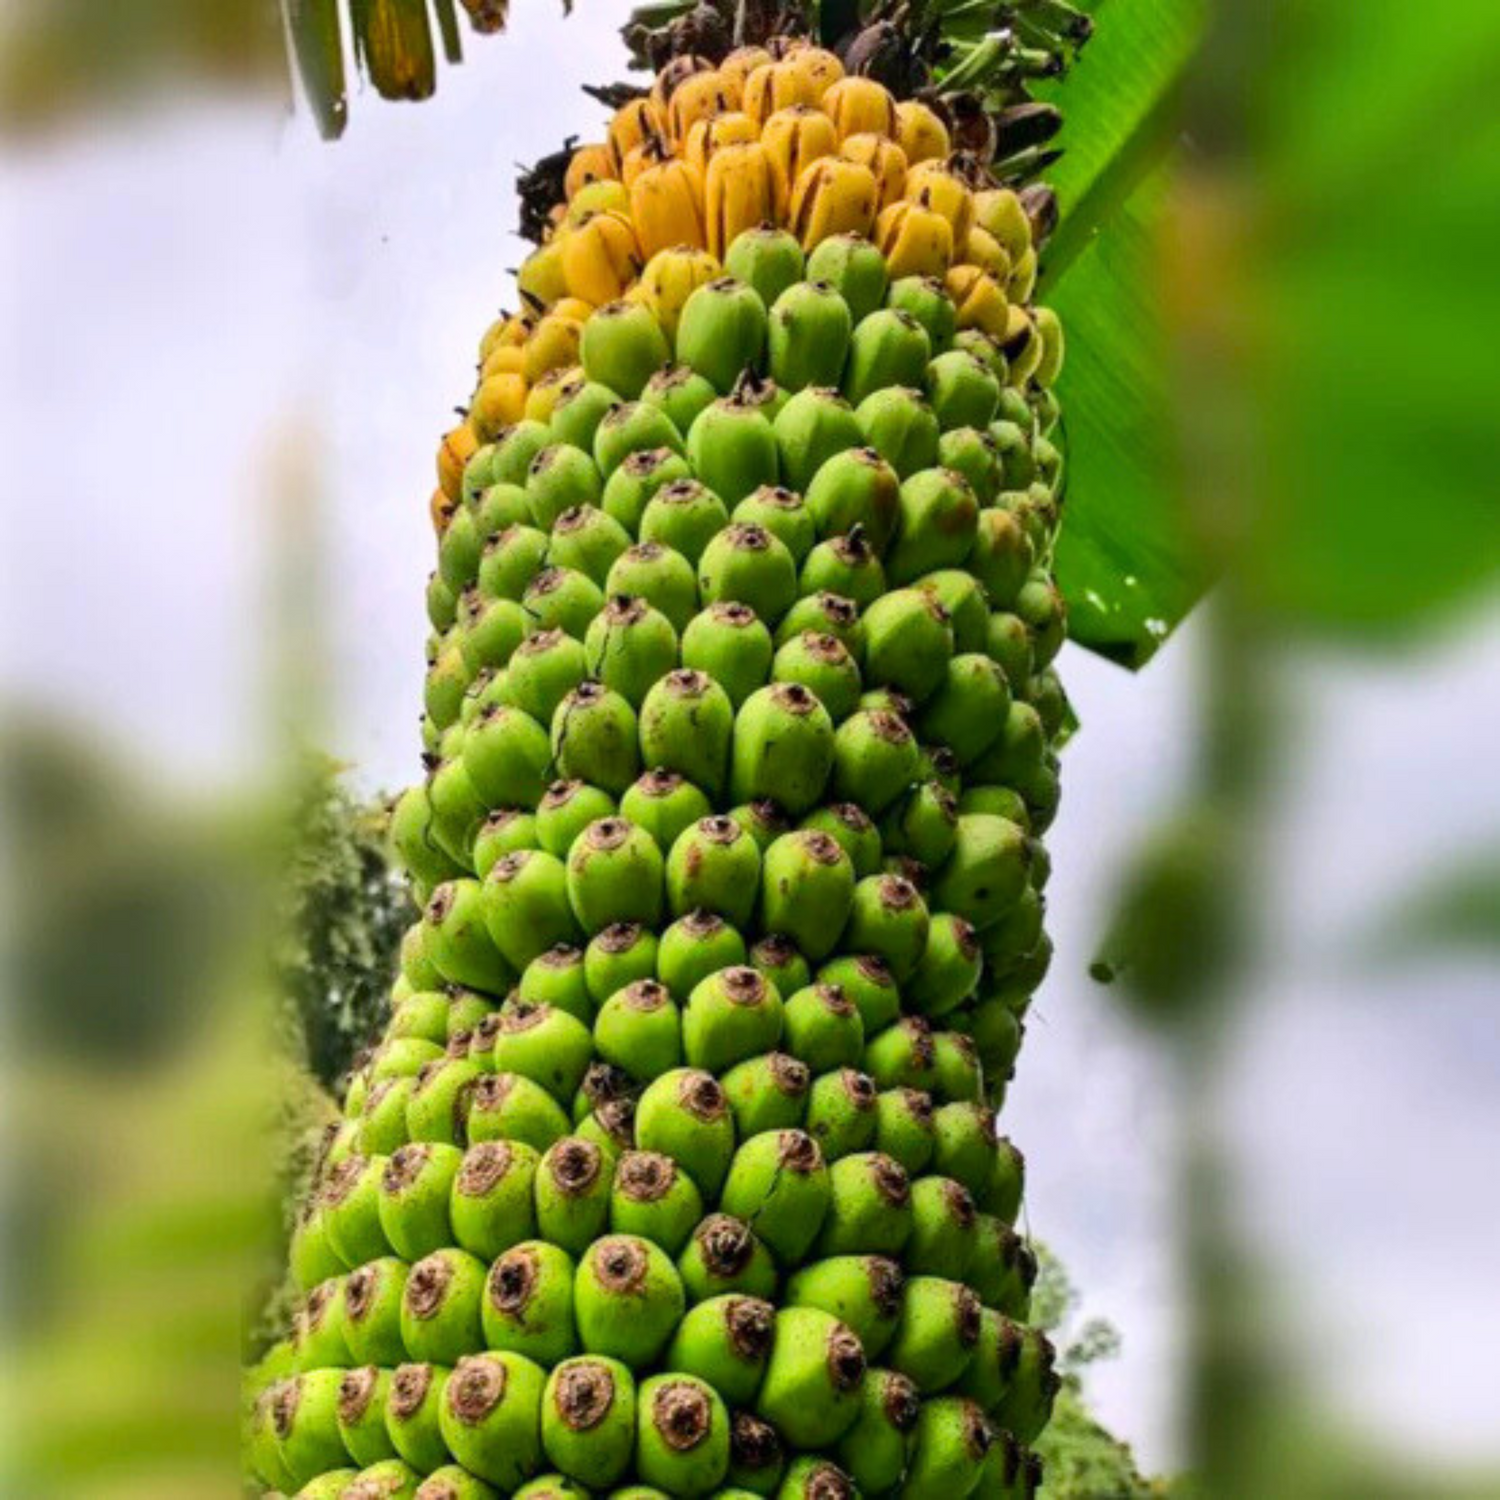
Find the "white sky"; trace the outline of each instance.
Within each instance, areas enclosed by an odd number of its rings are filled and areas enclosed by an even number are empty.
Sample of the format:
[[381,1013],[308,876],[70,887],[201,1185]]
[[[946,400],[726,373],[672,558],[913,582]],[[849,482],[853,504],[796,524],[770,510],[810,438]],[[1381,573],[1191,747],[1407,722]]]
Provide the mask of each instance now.
[[[326,563],[321,599],[332,648],[333,705],[313,732],[372,786],[396,786],[415,774],[433,447],[471,376],[474,347],[517,259],[512,165],[597,130],[601,112],[576,87],[616,72],[615,1],[592,0],[589,23],[561,24],[552,5],[518,5],[509,38],[471,44],[468,64],[444,75],[437,99],[414,110],[357,98],[347,140],[334,148],[251,107],[187,102],[164,117],[0,159],[0,402],[6,451],[6,696],[53,707],[188,785],[230,785],[257,770],[266,747],[259,676],[266,644],[267,467],[288,433],[306,433],[316,452]],[[1254,1230],[1282,1255],[1287,1300],[1317,1335],[1316,1369],[1346,1409],[1390,1440],[1423,1452],[1500,1457],[1488,1350],[1500,1341],[1493,1144],[1500,1134],[1492,976],[1461,968],[1352,975],[1337,951],[1352,922],[1448,853],[1494,837],[1500,638],[1385,664],[1305,663],[1295,684],[1303,757],[1277,808],[1274,996],[1244,1027],[1232,1112]],[[1070,649],[1062,663],[1086,729],[1066,754],[1064,811],[1053,836],[1052,919],[1060,956],[1038,1009],[1004,1124],[1031,1160],[1030,1227],[1059,1250],[1096,1313],[1121,1326],[1125,1352],[1091,1384],[1103,1415],[1154,1464],[1172,1464],[1174,1305],[1167,1156],[1175,1115],[1162,1062],[1084,972],[1120,859],[1170,800],[1188,761],[1197,648],[1190,626],[1138,680]]]

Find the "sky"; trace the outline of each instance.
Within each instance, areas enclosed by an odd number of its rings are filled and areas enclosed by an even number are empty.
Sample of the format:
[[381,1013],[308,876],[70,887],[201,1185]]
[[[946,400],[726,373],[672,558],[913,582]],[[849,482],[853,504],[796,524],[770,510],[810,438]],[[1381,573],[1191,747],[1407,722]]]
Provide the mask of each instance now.
[[[278,475],[302,472],[301,519],[319,539],[318,614],[328,645],[325,708],[292,726],[349,761],[362,787],[395,788],[416,775],[433,450],[470,384],[478,335],[509,294],[514,165],[599,130],[601,111],[576,86],[615,75],[619,52],[600,0],[566,27],[551,6],[517,6],[509,37],[470,45],[470,57],[420,109],[356,98],[348,137],[336,147],[255,103],[186,98],[144,119],[101,125],[0,156],[0,413],[7,454],[4,680],[6,700],[62,713],[78,728],[187,789],[236,788],[259,774],[275,741],[266,725],[267,658],[280,634],[269,574],[278,528]],[[1425,870],[1500,833],[1492,779],[1500,743],[1500,621],[1390,662],[1303,653],[1285,685],[1299,733],[1271,815],[1270,962],[1237,1041],[1227,1113],[1249,1233],[1272,1253],[1313,1349],[1312,1370],[1349,1418],[1418,1453],[1500,1458],[1487,1350],[1500,1341],[1500,1305],[1492,1294],[1500,1231],[1491,1157],[1500,1129],[1492,976],[1464,964],[1363,967],[1349,960],[1350,938]],[[1100,1414],[1156,1467],[1176,1462],[1174,1355],[1182,1330],[1173,1269],[1172,1152],[1183,1122],[1162,1053],[1085,974],[1121,862],[1180,788],[1191,759],[1203,622],[1190,622],[1139,678],[1068,648],[1060,664],[1084,727],[1066,753],[1064,809],[1052,834],[1051,923],[1059,949],[1002,1122],[1030,1159],[1029,1228],[1056,1248],[1085,1294],[1085,1313],[1112,1318],[1125,1336],[1122,1356],[1090,1377]]]

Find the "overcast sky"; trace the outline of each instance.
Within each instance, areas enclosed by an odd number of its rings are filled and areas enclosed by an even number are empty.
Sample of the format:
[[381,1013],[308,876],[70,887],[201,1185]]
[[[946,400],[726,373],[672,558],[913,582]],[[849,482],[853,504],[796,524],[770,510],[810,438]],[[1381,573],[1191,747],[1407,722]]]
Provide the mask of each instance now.
[[[313,447],[326,567],[320,593],[332,646],[330,709],[313,731],[371,787],[397,787],[416,772],[433,447],[469,385],[477,336],[509,292],[514,164],[599,129],[599,110],[576,86],[613,76],[619,51],[599,0],[565,28],[549,6],[517,6],[510,38],[476,44],[430,104],[410,110],[357,99],[347,140],[334,148],[250,105],[184,104],[162,117],[4,157],[0,297],[5,333],[0,395],[7,455],[6,678],[15,697],[64,709],[79,726],[192,786],[229,785],[255,771],[266,744],[259,684],[267,638],[265,567],[273,455],[299,436]],[[1464,967],[1355,974],[1339,955],[1349,928],[1449,852],[1494,840],[1500,648],[1495,630],[1388,665],[1307,660],[1292,685],[1303,748],[1280,801],[1274,833],[1276,968],[1242,1035],[1232,1111],[1251,1221],[1289,1274],[1284,1297],[1316,1334],[1317,1368],[1347,1412],[1413,1449],[1500,1456],[1489,1349],[1500,1343],[1500,1223],[1492,1172],[1500,1118],[1492,976]],[[1172,1463],[1174,1306],[1168,1162],[1174,1111],[1161,1060],[1084,972],[1120,859],[1171,800],[1190,756],[1196,646],[1190,626],[1138,680],[1069,649],[1062,663],[1085,729],[1067,752],[1051,897],[1059,959],[1037,1011],[1004,1124],[1031,1160],[1030,1228],[1057,1248],[1086,1294],[1086,1310],[1117,1322],[1125,1349],[1091,1384],[1104,1416],[1155,1464]]]

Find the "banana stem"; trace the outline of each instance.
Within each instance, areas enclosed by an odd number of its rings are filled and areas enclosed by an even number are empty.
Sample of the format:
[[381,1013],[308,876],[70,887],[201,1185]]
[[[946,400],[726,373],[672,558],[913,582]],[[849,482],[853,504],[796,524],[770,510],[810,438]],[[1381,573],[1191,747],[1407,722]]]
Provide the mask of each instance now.
[[988,34],[979,42],[964,50],[962,60],[952,69],[943,75],[941,82],[945,91],[955,91],[980,87],[1005,65],[1010,54],[1013,38],[1007,30]]

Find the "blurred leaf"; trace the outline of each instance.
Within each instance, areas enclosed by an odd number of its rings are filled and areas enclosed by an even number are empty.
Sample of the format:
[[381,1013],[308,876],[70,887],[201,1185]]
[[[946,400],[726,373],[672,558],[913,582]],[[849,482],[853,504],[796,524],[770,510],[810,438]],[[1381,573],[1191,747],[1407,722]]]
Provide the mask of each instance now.
[[1167,170],[1161,169],[1090,240],[1050,299],[1066,326],[1068,357],[1057,391],[1063,406],[1068,464],[1066,511],[1057,551],[1057,574],[1070,609],[1070,635],[1077,642],[1131,668],[1142,666],[1201,595],[1206,583],[1205,569],[1187,528],[1172,465],[1172,436],[1165,345],[1154,264],[1156,240],[1165,198]]
[[1101,984],[1121,983],[1142,1015],[1168,1022],[1182,1020],[1210,994],[1207,977],[1229,971],[1237,945],[1235,873],[1244,867],[1243,840],[1234,824],[1206,801],[1180,810],[1171,821],[1164,821],[1136,853],[1117,884],[1114,911],[1089,972]]
[[340,0],[288,0],[288,28],[299,77],[323,139],[336,139],[342,136],[347,123],[348,112]]
[[[1361,6],[1353,28],[1335,11],[1278,1],[1261,20],[1266,66],[1250,70],[1249,116],[1260,210],[1251,298],[1262,335],[1252,397],[1269,436],[1264,493],[1248,567],[1262,603],[1300,626],[1374,638],[1394,637],[1482,593],[1500,569],[1494,471],[1493,331],[1500,322],[1500,215],[1500,118],[1493,109],[1500,25],[1496,7],[1458,6],[1443,24],[1411,28],[1409,9],[1386,0]],[[1221,76],[1245,66],[1233,36],[1218,61]],[[1297,58],[1320,59],[1314,89]]]
[[1156,167],[1179,133],[1178,104],[1184,77],[1201,40],[1207,16],[1207,0],[1091,0],[1083,6],[1097,20],[1093,38],[1065,79],[1036,88],[1038,97],[1051,99],[1063,110],[1066,122],[1059,142],[1066,154],[1046,175],[1058,196],[1062,221],[1043,258],[1042,283],[1045,290],[1076,260],[1106,221],[1130,198],[1136,186]]
[[426,0],[367,0],[356,12],[356,28],[367,73],[380,96],[389,100],[421,100],[430,97],[436,89],[436,62]]
[[1491,955],[1500,949],[1500,849],[1476,855],[1399,899],[1381,921],[1365,946],[1380,960],[1454,951]]

